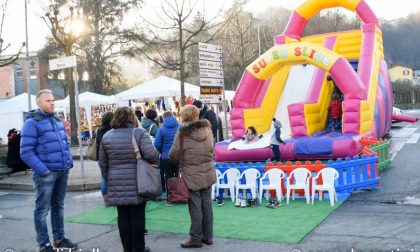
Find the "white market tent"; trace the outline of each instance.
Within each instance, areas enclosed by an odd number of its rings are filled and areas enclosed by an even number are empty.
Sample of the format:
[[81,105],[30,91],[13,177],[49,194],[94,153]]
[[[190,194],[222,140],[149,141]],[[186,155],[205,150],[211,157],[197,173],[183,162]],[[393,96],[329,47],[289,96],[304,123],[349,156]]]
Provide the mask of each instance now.
[[[79,99],[79,106],[85,108],[87,120],[88,120],[88,123],[90,135],[92,135],[91,108],[94,105],[104,105],[117,103],[114,96],[108,96],[94,93],[90,92],[87,91],[78,95]],[[56,101],[55,103],[55,107],[57,108],[61,108],[68,112],[70,108],[69,97],[68,95],[67,97],[61,100]]]
[[[13,128],[20,130],[23,125],[24,121],[24,112],[28,111],[28,93],[24,93],[4,101],[0,103],[0,138],[2,138],[5,144],[7,141],[7,135],[9,130]],[[34,109],[38,108],[36,104],[36,100],[34,95],[31,95],[31,108]]]
[[[160,76],[158,77],[140,84],[134,87],[122,92],[115,95],[117,100],[125,100],[146,98],[165,97],[177,96],[177,97],[181,96],[181,86],[180,81],[164,76]],[[200,96],[200,87],[198,86],[187,83],[184,83],[185,91],[185,96]]]

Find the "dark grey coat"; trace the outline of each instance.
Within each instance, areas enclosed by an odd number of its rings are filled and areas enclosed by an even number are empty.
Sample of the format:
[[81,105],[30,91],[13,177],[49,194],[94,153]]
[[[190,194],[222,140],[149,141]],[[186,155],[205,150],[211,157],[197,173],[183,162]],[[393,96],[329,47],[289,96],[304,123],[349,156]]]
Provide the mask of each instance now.
[[[107,180],[107,193],[110,205],[116,206],[127,205],[139,205],[148,199],[137,196],[137,189],[136,166],[137,162],[136,157],[132,143],[132,134],[134,127],[129,128],[124,128],[112,129],[104,135],[100,145],[99,158],[99,165],[101,169],[102,176]],[[142,155],[143,159],[148,160],[152,163],[159,164],[159,153],[154,147],[148,134],[143,128],[135,128],[135,137]]]

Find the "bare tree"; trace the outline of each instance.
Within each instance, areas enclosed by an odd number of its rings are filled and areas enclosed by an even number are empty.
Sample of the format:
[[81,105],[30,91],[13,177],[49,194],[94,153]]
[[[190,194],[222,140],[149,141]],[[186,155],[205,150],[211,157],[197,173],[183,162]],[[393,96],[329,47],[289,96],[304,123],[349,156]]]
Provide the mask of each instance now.
[[257,20],[253,17],[252,13],[246,12],[243,9],[241,3],[236,2],[231,9],[228,10],[225,15],[230,16],[223,29],[219,32],[215,38],[216,43],[220,44],[224,48],[225,64],[225,72],[224,77],[226,84],[226,89],[235,89],[245,69],[254,59],[258,57],[258,52],[259,48],[257,34],[258,33]]
[[7,8],[8,0],[4,0],[0,8],[1,21],[0,22],[0,67],[2,67],[10,64],[14,62],[18,59],[20,53],[25,45],[23,42],[21,47],[17,53],[9,56],[2,56],[2,52],[3,54],[10,46],[10,44],[5,45],[2,36],[4,22],[6,10]]
[[[144,20],[146,24],[146,33],[137,34],[133,32],[128,38],[135,42],[133,49],[126,54],[131,56],[140,55],[153,62],[163,69],[178,73],[181,85],[181,105],[185,104],[185,91],[184,84],[187,78],[192,76],[196,71],[191,64],[191,60],[187,60],[187,55],[193,51],[199,42],[207,43],[211,41],[216,33],[223,27],[224,20],[220,20],[220,12],[213,17],[208,19],[206,17],[205,9],[198,13],[197,0],[193,3],[188,0],[162,0],[160,11],[161,15],[157,13],[156,15],[159,19],[161,24],[157,24],[156,21]],[[146,37],[142,34],[150,34]]]

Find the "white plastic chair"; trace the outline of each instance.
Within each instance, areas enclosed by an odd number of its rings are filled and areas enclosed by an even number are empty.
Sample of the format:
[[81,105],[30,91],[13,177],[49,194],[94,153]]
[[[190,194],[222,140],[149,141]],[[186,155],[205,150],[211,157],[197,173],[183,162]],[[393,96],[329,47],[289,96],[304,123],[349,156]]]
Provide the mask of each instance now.
[[[328,167],[319,171],[317,175],[313,178],[312,179],[312,204],[314,204],[314,199],[315,191],[318,190],[318,194],[319,200],[322,200],[322,192],[324,191],[328,191],[331,206],[334,206],[334,200],[337,201],[337,196],[335,190],[335,180],[339,179],[339,174],[336,169]],[[322,184],[317,184],[317,180],[321,175],[322,177]]]
[[[259,189],[259,201],[261,205],[263,191],[267,189],[266,196],[267,201],[269,197],[269,193],[268,190],[276,190],[276,195],[279,202],[281,202],[282,198],[282,192],[281,183],[285,176],[284,172],[280,169],[278,168],[274,168],[269,170],[260,178]],[[263,180],[268,178],[269,182],[269,184],[263,184]]]
[[220,170],[216,169],[215,168],[216,175],[216,179],[217,179],[215,184],[212,185],[211,192],[211,199],[213,200],[219,195],[218,190],[219,190],[218,187],[219,182],[221,177],[221,173]]
[[[250,188],[252,199],[255,199],[257,196],[257,189],[258,185],[257,184],[257,180],[261,175],[261,174],[258,169],[253,168],[249,168],[244,171],[240,176],[240,177],[236,179],[236,186],[235,184],[236,190],[236,200],[238,200],[239,190],[242,189],[245,191]],[[241,184],[241,179],[245,176],[246,183],[245,184]]]
[[[230,168],[228,169],[220,175],[220,179],[217,180],[217,185],[218,191],[221,189],[228,189],[230,192],[232,202],[235,202],[235,187],[236,179],[240,176],[240,172],[238,169],[234,168]],[[222,181],[226,183],[221,183]],[[226,177],[226,180],[223,179]]]
[[287,179],[287,186],[286,184],[287,192],[286,196],[287,202],[287,204],[289,204],[290,192],[292,192],[292,198],[294,201],[294,196],[296,188],[297,189],[303,189],[305,193],[305,196],[307,204],[310,204],[310,192],[309,188],[310,184],[311,172],[306,168],[301,167],[293,170],[289,175]]

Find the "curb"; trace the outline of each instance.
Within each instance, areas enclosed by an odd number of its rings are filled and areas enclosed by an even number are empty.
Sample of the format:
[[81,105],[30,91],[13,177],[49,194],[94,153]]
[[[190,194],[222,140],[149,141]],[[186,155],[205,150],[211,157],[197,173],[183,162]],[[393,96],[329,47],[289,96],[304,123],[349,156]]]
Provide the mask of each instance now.
[[[67,189],[68,192],[78,192],[95,190],[100,189],[100,183],[79,183],[75,184],[68,184]],[[32,184],[9,183],[0,183],[0,189],[16,190],[27,191],[34,191],[34,188]]]

